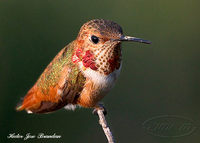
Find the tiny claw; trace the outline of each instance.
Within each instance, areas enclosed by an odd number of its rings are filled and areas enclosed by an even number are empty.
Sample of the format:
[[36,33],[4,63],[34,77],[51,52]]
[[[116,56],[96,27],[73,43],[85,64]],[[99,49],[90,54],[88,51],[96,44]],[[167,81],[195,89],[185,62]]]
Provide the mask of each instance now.
[[107,111],[105,107],[101,104],[100,103],[97,107],[96,106],[92,112],[94,115],[98,115],[97,112],[99,110],[103,111],[103,114],[106,115],[107,115]]

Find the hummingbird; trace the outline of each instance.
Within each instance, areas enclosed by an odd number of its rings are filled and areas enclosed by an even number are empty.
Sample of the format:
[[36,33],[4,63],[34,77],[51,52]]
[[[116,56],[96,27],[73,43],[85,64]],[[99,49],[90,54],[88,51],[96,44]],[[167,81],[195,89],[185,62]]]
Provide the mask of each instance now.
[[138,42],[141,43],[150,44],[150,41],[139,38],[124,35],[121,26],[114,22],[109,20],[99,19],[95,19],[87,22],[81,27],[79,32],[77,38],[62,49],[55,57],[46,68],[39,78],[33,86],[27,93],[23,99],[20,105],[15,108],[19,111],[25,110],[29,113],[47,113],[55,111],[64,107],[68,109],[74,109],[78,106],[95,109],[104,108],[100,102],[103,97],[107,94],[114,85],[120,73],[122,65],[122,54],[121,43],[124,41]]

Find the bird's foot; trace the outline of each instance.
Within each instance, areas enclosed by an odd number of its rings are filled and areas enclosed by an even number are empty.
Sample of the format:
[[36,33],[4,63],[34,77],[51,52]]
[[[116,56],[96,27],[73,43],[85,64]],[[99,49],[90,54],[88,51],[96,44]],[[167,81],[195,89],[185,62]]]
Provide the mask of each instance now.
[[107,111],[103,104],[98,104],[94,109],[92,112],[94,115],[98,115],[97,112],[99,110],[101,110],[105,116],[106,114],[107,116]]

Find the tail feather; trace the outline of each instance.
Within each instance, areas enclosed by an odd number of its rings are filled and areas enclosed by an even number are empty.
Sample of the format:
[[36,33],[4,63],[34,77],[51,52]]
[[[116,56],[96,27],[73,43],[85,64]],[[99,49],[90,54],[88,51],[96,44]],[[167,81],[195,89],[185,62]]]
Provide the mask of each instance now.
[[20,111],[25,109],[28,110],[30,109],[37,104],[37,103],[34,97],[34,93],[28,93],[24,98],[22,103],[18,106],[16,108],[17,111]]

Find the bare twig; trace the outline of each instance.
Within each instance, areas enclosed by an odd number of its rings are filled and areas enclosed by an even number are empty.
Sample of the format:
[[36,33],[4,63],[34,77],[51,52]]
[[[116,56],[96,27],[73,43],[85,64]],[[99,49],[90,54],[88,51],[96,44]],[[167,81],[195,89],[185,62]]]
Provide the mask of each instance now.
[[100,108],[99,110],[98,108],[97,113],[99,117],[99,124],[101,125],[104,132],[107,138],[108,142],[109,143],[115,143],[114,140],[113,135],[112,137],[112,132],[111,132],[109,127],[108,126],[104,115],[102,110]]

